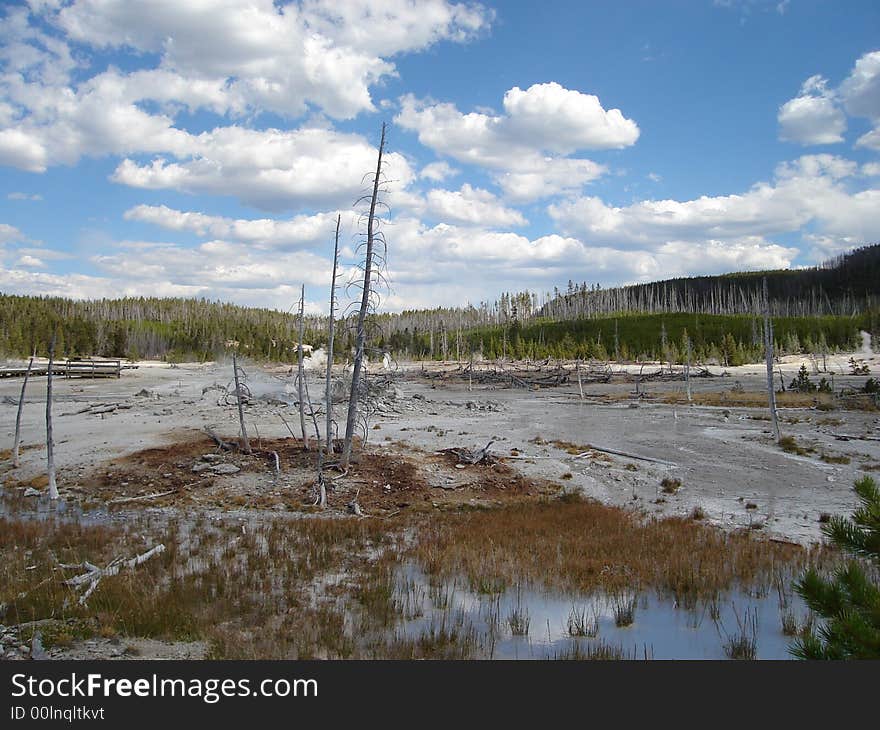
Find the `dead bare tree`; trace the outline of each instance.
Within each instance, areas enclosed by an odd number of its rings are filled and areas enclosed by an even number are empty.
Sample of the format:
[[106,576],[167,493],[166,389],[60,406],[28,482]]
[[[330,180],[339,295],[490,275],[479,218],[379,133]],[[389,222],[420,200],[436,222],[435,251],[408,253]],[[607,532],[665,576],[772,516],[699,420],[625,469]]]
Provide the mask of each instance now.
[[689,403],[692,402],[692,396],[690,380],[691,352],[691,347],[692,347],[690,338],[686,338],[686,354],[685,377],[687,398]]
[[251,454],[252,452],[248,438],[246,428],[243,409],[243,402],[244,398],[240,381],[239,372],[239,368],[237,364],[237,355],[233,351],[233,361],[234,377],[236,397],[240,423],[240,429],[243,453]]
[[325,482],[323,475],[324,461],[323,445],[319,429],[317,414],[313,406],[309,393],[307,381],[303,381],[305,403],[307,403],[315,434],[315,440],[317,448],[316,474],[316,492],[317,494],[315,503],[323,508],[327,505]]
[[21,439],[21,422],[26,389],[36,353],[34,352],[29,361],[21,389],[17,410],[12,458],[13,456],[12,468],[20,468],[20,458],[19,454]]
[[47,371],[46,417],[47,461],[48,486],[50,500],[57,500],[59,496],[56,480],[54,457],[54,449],[52,419],[52,394],[54,357],[57,334],[57,328],[53,333],[49,348],[49,359]]
[[770,311],[767,280],[764,276],[763,281],[764,336],[768,397],[768,403],[775,436],[777,443],[781,437],[778,420],[775,394],[773,369],[774,351],[774,337]]
[[375,174],[373,180],[373,186],[367,222],[367,227],[362,294],[357,320],[355,351],[343,449],[341,468],[347,469],[350,461],[353,439],[356,426],[360,379],[365,349],[366,331],[366,316],[370,306],[370,297],[374,251],[376,236],[376,215],[382,171],[382,161],[385,143],[386,125],[384,122],[382,127]]
[[305,423],[304,406],[304,373],[303,360],[304,356],[303,351],[304,323],[304,283],[301,288],[301,295],[299,313],[299,339],[297,351],[298,353],[298,376],[297,374],[299,416],[303,443],[305,450],[309,450],[309,441]]
[[583,401],[585,398],[582,381],[580,366],[580,357],[576,361],[576,369],[580,400]]
[[329,312],[327,357],[325,391],[326,409],[326,449],[329,456],[333,451],[332,434],[332,370],[334,351],[335,305],[335,301],[337,278],[338,258],[339,238],[341,219],[341,213],[337,217],[334,250],[333,266],[330,291],[330,307]]

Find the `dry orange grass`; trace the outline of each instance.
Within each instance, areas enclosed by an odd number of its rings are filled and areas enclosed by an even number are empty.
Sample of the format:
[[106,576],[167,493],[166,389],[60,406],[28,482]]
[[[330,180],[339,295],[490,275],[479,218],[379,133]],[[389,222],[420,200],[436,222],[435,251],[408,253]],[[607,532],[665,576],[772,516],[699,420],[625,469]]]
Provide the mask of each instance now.
[[[723,390],[716,392],[693,393],[691,402],[696,405],[726,407],[768,407],[767,393],[763,391],[745,391]],[[832,395],[825,393],[803,393],[787,391],[776,395],[777,406],[781,408],[810,408],[815,407],[825,410],[835,407],[834,399]],[[665,393],[659,396],[661,402],[672,404],[688,404],[686,393]]]
[[787,575],[821,556],[795,545],[759,539],[746,533],[729,534],[684,518],[653,519],[597,503],[568,499],[551,503],[515,505],[498,510],[452,515],[426,526],[420,535],[414,556],[428,573],[442,578],[463,573],[474,587],[529,582],[564,591],[612,591],[651,588],[684,600],[713,596],[736,585],[747,587],[770,584],[782,574]]

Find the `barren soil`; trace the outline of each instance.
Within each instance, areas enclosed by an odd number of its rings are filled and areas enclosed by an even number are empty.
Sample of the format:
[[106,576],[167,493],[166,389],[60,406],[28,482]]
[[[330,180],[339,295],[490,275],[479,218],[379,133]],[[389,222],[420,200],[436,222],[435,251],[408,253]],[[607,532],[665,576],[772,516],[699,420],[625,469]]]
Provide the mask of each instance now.
[[[696,401],[706,393],[723,394],[718,407],[663,402],[683,395],[683,382],[644,382],[639,386],[620,380],[585,385],[585,401],[580,400],[576,383],[532,391],[516,388],[468,387],[465,379],[430,382],[419,365],[400,369],[369,425],[367,450],[351,472],[332,483],[330,509],[342,511],[356,493],[362,507],[379,515],[468,504],[478,505],[575,489],[604,503],[627,505],[649,513],[683,515],[699,506],[709,522],[726,528],[757,527],[781,539],[807,543],[820,539],[820,515],[852,511],[852,482],[862,472],[880,467],[880,442],[846,437],[877,437],[880,418],[875,410],[818,410],[807,397],[801,407],[780,408],[781,430],[809,452],[803,455],[785,452],[772,441],[765,407],[739,407],[744,392],[760,404],[764,379],[760,366],[709,369],[718,376],[691,380]],[[292,385],[286,368],[249,367],[249,384],[255,398],[245,409],[254,455],[220,451],[203,430],[208,425],[225,439],[237,440],[237,409],[224,403],[222,389],[229,379],[229,366],[142,363],[118,380],[56,379],[55,432],[58,479],[62,496],[89,504],[153,507],[174,504],[225,509],[307,510],[313,499],[313,453],[305,453],[282,420],[299,436],[298,415],[290,404]],[[45,486],[44,408],[45,378],[29,383],[24,414],[22,468],[0,467],[0,476],[8,489]],[[0,380],[0,432],[11,445],[20,379]],[[448,448],[480,449],[490,441],[498,464],[458,466],[456,456],[437,452]],[[828,364],[837,388],[860,384],[865,378],[845,376],[847,356],[834,356]],[[788,357],[782,366],[787,381],[794,377],[802,359]],[[880,368],[878,357],[860,353],[875,374]],[[682,482],[674,492],[660,486],[664,477]],[[275,475],[273,450],[279,455],[281,473]],[[634,458],[608,453],[600,449],[625,452]],[[115,403],[116,410],[93,414]],[[321,392],[316,379],[311,392]]]
[[[616,366],[610,383],[587,383],[582,401],[576,381],[556,387],[530,390],[469,384],[460,364],[400,366],[377,403],[367,430],[368,441],[347,473],[330,470],[327,512],[314,507],[314,446],[307,452],[299,439],[299,424],[289,367],[246,366],[252,398],[245,409],[252,455],[237,449],[238,416],[225,391],[231,368],[223,363],[172,365],[146,362],[112,380],[56,379],[54,415],[55,455],[62,501],[52,510],[83,510],[94,520],[120,521],[134,510],[162,514],[227,513],[250,521],[264,515],[345,516],[353,499],[372,518],[493,506],[576,491],[607,504],[621,505],[648,515],[691,515],[727,530],[750,528],[772,539],[807,544],[821,540],[821,523],[831,514],[850,513],[854,506],[852,483],[861,474],[880,469],[880,414],[875,410],[840,408],[805,395],[779,411],[782,433],[793,438],[803,454],[785,452],[772,439],[764,399],[763,367],[709,368],[712,377],[691,379],[695,404],[687,404],[681,379],[635,381],[639,373],[657,372],[660,364]],[[22,466],[12,470],[8,450],[0,452],[0,483],[20,505],[26,490],[45,491],[45,377],[30,381],[24,407]],[[50,650],[56,658],[196,657],[204,655],[205,645],[95,638]],[[20,379],[0,379],[0,434],[11,447]],[[849,376],[848,355],[828,359],[826,377],[834,373],[834,388],[860,388],[867,376]],[[488,463],[462,464],[459,450],[477,451],[492,442]],[[786,357],[781,367],[786,383],[794,377],[803,359]],[[880,369],[880,357],[857,352],[875,375]],[[221,450],[206,432],[206,426],[234,447]],[[47,508],[45,500],[33,498],[34,512]],[[26,655],[29,648],[14,646],[8,655]],[[311,393],[323,390],[315,374]]]

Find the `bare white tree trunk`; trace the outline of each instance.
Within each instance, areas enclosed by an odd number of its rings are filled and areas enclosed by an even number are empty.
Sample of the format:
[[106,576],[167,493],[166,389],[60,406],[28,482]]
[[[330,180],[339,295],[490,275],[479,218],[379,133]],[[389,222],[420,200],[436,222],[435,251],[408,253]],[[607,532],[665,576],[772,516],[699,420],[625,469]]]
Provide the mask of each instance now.
[[299,414],[303,444],[305,449],[309,451],[309,441],[306,429],[304,410],[304,376],[303,357],[304,317],[304,283],[301,288],[301,295],[299,317],[298,369],[298,392]]
[[581,373],[580,366],[580,357],[576,361],[576,369],[580,400],[584,401],[585,397],[583,389]]
[[688,402],[692,402],[692,395],[689,374],[690,374],[691,358],[691,341],[688,336],[686,343],[686,361],[685,372],[686,390]]
[[49,348],[49,359],[47,373],[46,416],[47,462],[48,482],[49,498],[52,500],[57,500],[59,496],[56,480],[54,457],[54,449],[52,419],[52,397],[53,375],[54,355],[57,333],[56,331],[52,337]]
[[88,584],[88,586],[77,602],[81,605],[86,605],[87,600],[97,587],[102,578],[118,575],[123,569],[131,570],[165,551],[165,544],[159,544],[146,552],[127,560],[118,557],[104,568],[100,568],[88,562],[77,564],[58,564],[60,569],[84,569],[86,572],[65,580],[64,584],[70,586],[78,591]]
[[[338,214],[336,228],[333,265],[330,296],[330,306],[328,330],[328,345],[325,388],[326,408],[326,449],[329,456],[333,453],[332,432],[332,370],[334,350],[335,301],[339,236],[341,220],[341,214]],[[323,489],[323,482],[320,487]]]
[[777,443],[781,437],[778,420],[775,393],[773,371],[774,349],[774,337],[770,311],[767,281],[766,276],[763,281],[764,315],[764,331],[768,397],[768,403],[774,431]]
[[236,391],[236,397],[239,415],[242,446],[244,453],[248,454],[252,453],[247,434],[243,410],[243,401],[244,395],[242,391],[239,376],[239,370],[237,364],[237,354],[233,351],[233,357],[234,379]]
[[32,369],[35,353],[31,357],[26,371],[21,389],[16,418],[13,451],[12,455],[13,459],[12,465],[15,469],[20,467],[20,458],[19,454],[21,439],[21,422],[26,389],[30,374]]
[[358,407],[359,384],[364,355],[366,334],[365,327],[366,314],[369,308],[375,231],[376,215],[385,141],[386,126],[383,122],[376,170],[374,178],[367,227],[367,235],[362,298],[357,321],[355,355],[352,374],[352,380],[341,465],[343,469],[347,469],[350,461]]

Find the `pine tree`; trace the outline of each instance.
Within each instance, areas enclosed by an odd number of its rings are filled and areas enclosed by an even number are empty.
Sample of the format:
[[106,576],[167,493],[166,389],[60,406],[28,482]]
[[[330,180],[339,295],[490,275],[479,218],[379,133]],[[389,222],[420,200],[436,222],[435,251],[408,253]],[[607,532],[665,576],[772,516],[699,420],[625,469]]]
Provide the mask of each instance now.
[[[824,578],[811,568],[794,586],[809,608],[825,620],[816,633],[810,632],[797,641],[790,651],[797,657],[805,659],[880,659],[880,584],[873,583],[863,566],[855,560],[850,560],[847,564],[838,569],[831,579]],[[862,505],[851,518],[833,517],[823,528],[823,533],[838,547],[853,556],[867,559],[880,568],[880,491],[871,477],[866,476],[855,482],[854,488]]]
[[798,372],[797,377],[792,380],[790,388],[792,390],[804,393],[808,393],[817,390],[816,386],[809,377],[806,366],[802,364],[801,368]]

